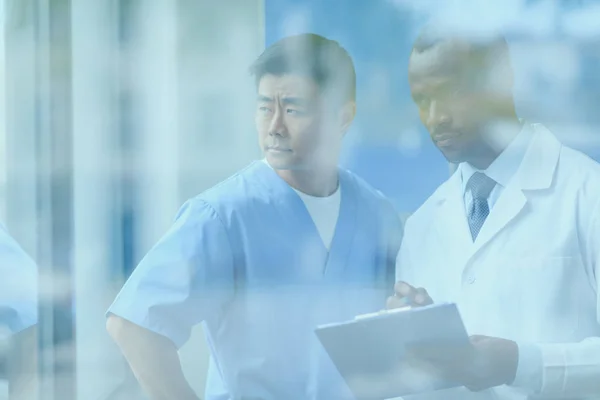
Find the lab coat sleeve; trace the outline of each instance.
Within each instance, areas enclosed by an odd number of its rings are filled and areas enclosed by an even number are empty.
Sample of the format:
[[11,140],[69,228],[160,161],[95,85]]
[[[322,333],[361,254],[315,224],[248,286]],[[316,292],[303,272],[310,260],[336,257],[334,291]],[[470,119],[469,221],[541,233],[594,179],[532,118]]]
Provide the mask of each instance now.
[[395,281],[404,281],[408,283],[413,283],[412,265],[409,250],[411,246],[410,241],[413,236],[410,233],[411,221],[409,217],[404,224],[404,228],[401,245],[396,259],[396,266]]
[[542,384],[542,375],[543,371],[542,367],[543,363],[541,349],[537,345],[529,343],[518,343],[518,348],[519,354],[518,365],[515,379],[512,384],[512,386],[519,387],[526,387],[533,393],[537,393],[540,391]]
[[388,275],[385,282],[393,287],[395,280],[397,259],[403,238],[403,223],[400,216],[391,202],[386,201],[385,208],[386,212],[384,214],[386,229],[386,262],[388,266]]
[[194,199],[187,202],[180,211],[173,226],[148,253],[134,271],[109,309],[107,314],[114,314],[172,340],[180,348],[188,339],[193,326],[205,320],[217,317],[232,295],[234,286],[233,255],[227,232],[219,216],[213,208],[199,199]]
[[[525,345],[519,344],[520,349],[526,350],[520,358],[517,377],[511,386],[520,387],[527,390],[532,394],[545,398],[580,398],[597,396],[600,391],[600,337],[589,337],[578,343],[535,344],[541,357],[537,356],[529,344]],[[600,200],[592,213],[584,245],[584,258],[588,273],[596,292],[596,309],[600,311],[600,298],[598,289],[600,285]],[[600,324],[600,314],[597,310],[597,319]],[[530,373],[536,368],[538,375]],[[529,379],[524,378],[528,375]]]

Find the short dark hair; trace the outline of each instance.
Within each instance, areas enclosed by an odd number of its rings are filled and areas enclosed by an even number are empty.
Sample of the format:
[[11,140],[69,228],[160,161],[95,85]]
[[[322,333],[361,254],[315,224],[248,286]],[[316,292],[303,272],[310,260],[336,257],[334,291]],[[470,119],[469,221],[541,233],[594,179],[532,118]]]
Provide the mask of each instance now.
[[412,51],[419,53],[425,52],[444,40],[445,39],[439,32],[432,30],[431,26],[425,26],[419,33],[415,41],[414,40]]
[[461,29],[441,24],[428,23],[419,31],[419,35],[414,42],[411,54],[418,54],[429,51],[441,43],[452,41],[460,44],[464,51],[464,67],[473,82],[487,82],[501,71],[512,80],[512,68],[508,43],[502,32],[492,29],[470,30],[466,28]]
[[263,76],[269,74],[279,76],[287,74],[299,74],[307,76],[313,79],[323,92],[334,92],[335,98],[343,102],[356,101],[356,74],[352,58],[344,48],[337,42],[316,34],[308,33],[286,37],[269,46],[257,59],[250,68],[250,73],[254,76],[257,86]]
[[478,32],[474,31],[452,29],[451,27],[438,26],[433,23],[430,23],[421,28],[417,37],[413,44],[412,52],[421,53],[427,51],[440,43],[452,40],[456,40],[469,45],[469,53],[473,55],[481,56],[485,55],[495,57],[504,56],[509,57],[508,45],[504,35],[500,32],[491,30]]

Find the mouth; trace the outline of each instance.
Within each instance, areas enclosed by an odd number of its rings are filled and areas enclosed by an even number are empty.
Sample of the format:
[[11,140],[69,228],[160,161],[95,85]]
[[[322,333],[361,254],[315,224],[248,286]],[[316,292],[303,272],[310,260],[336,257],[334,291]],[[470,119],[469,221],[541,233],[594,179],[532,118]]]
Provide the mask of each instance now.
[[265,149],[269,152],[274,153],[287,153],[291,152],[291,149],[289,148],[284,147],[280,146],[269,146]]
[[448,147],[452,145],[460,135],[460,133],[452,132],[441,132],[443,133],[435,134],[431,137],[435,143],[438,147]]

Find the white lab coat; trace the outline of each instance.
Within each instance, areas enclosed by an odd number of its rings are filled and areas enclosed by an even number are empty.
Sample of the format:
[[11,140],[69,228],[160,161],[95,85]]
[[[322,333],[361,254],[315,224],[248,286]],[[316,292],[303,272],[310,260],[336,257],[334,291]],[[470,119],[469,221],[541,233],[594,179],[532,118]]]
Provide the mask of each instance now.
[[541,387],[537,390],[524,369],[526,360],[521,359],[515,384],[472,394],[463,388],[425,396],[444,399],[457,398],[462,399],[587,398],[600,399],[600,337],[598,283],[600,279],[600,165],[578,152],[563,146],[544,126],[534,124],[531,142],[517,171],[495,203],[474,244],[471,238],[466,216],[460,174],[456,173],[435,192],[407,221],[404,239],[397,263],[397,278],[426,289],[435,301],[452,301],[457,303],[469,334],[480,334],[515,340],[521,349],[536,348],[541,356],[541,363],[533,370],[541,373]]

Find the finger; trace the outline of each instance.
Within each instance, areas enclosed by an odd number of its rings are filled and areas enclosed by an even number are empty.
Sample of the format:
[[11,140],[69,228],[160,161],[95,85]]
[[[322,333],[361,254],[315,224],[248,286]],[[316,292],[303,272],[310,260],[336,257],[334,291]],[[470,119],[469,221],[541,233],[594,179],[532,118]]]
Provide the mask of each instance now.
[[418,305],[425,306],[433,303],[432,299],[430,297],[427,292],[424,288],[418,288],[414,290],[414,302]]
[[468,381],[462,384],[470,391],[473,392],[480,392],[486,389],[487,389],[487,387],[476,380],[472,380],[474,381]]
[[386,303],[386,308],[389,309],[393,309],[402,308],[408,306],[410,306],[410,303],[407,298],[403,297],[393,296],[389,296]]
[[483,335],[472,335],[468,337],[470,338],[469,339],[472,344],[476,344],[484,341],[488,339],[488,337]]
[[396,296],[403,297],[407,297],[412,298],[415,292],[415,288],[407,283],[402,281],[400,281],[395,284],[395,290]]

